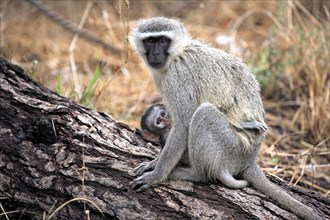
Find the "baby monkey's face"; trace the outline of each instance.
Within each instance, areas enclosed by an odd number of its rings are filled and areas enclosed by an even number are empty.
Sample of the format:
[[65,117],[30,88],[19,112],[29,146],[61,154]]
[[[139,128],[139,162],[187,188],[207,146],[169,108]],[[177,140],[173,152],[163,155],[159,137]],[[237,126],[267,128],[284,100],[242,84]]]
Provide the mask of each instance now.
[[169,113],[164,106],[160,105],[155,105],[157,106],[153,106],[148,117],[147,118],[147,124],[149,125],[149,129],[150,131],[160,135],[165,132],[169,130],[171,127],[171,118],[169,114]]

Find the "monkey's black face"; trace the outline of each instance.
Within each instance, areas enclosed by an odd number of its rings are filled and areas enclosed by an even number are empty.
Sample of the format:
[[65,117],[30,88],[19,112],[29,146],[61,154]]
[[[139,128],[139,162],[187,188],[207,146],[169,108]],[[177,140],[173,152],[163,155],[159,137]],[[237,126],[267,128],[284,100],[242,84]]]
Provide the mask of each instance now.
[[168,56],[168,51],[171,41],[168,37],[162,36],[158,37],[149,37],[143,40],[143,45],[146,51],[147,60],[149,65],[154,68],[158,69],[164,67],[166,63]]

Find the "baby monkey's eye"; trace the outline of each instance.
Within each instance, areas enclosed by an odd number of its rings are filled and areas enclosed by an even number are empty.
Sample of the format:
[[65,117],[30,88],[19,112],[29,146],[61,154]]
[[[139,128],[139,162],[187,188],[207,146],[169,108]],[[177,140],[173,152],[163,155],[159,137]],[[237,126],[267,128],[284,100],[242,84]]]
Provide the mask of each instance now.
[[164,111],[163,113],[162,111],[161,116],[164,117],[165,115]]
[[159,118],[156,122],[157,126],[158,125],[162,122],[161,121]]

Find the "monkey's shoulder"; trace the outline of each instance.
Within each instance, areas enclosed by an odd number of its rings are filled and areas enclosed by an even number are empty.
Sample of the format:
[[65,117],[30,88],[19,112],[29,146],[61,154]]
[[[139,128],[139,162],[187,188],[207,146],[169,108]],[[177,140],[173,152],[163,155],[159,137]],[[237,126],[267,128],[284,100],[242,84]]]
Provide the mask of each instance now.
[[214,59],[231,59],[235,61],[236,62],[242,62],[242,60],[238,57],[223,50],[219,48],[214,47],[211,45],[207,43],[202,42],[197,40],[191,40],[190,44],[187,44],[186,48],[185,52],[186,51],[189,53],[196,54],[194,53],[201,54],[204,56],[206,55],[214,57]]
[[219,72],[219,70],[223,70],[223,72],[235,72],[238,74],[245,72],[250,72],[246,64],[238,57],[234,55],[228,53],[223,50],[213,47],[205,43],[195,40],[191,40],[189,44],[187,44],[183,50],[171,59],[175,62],[170,62],[174,67],[182,69],[185,68],[193,70],[193,72],[203,71],[207,69],[206,75],[209,70],[214,70],[215,72]]

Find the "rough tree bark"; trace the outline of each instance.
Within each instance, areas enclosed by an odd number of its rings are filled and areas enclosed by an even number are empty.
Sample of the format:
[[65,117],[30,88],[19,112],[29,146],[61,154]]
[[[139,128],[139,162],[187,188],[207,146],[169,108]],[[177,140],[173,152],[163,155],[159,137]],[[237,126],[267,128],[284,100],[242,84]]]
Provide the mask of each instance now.
[[[8,212],[7,216],[11,219],[43,219],[43,213],[47,214],[65,202],[77,197],[84,197],[94,202],[102,210],[103,216],[90,202],[75,201],[61,209],[51,219],[87,219],[84,208],[88,209],[92,219],[214,219],[298,219],[294,215],[278,206],[274,201],[250,187],[240,190],[228,189],[219,183],[209,184],[196,184],[180,181],[169,181],[138,194],[127,185],[133,179],[132,170],[140,162],[153,159],[158,152],[157,147],[146,143],[139,134],[124,124],[118,123],[109,116],[83,107],[41,86],[25,75],[20,67],[11,64],[0,57],[0,219],[5,219],[4,211]],[[307,192],[293,187],[289,187],[284,183],[276,182],[292,195],[314,209],[318,213],[326,219],[330,214],[330,201],[314,193]]]

